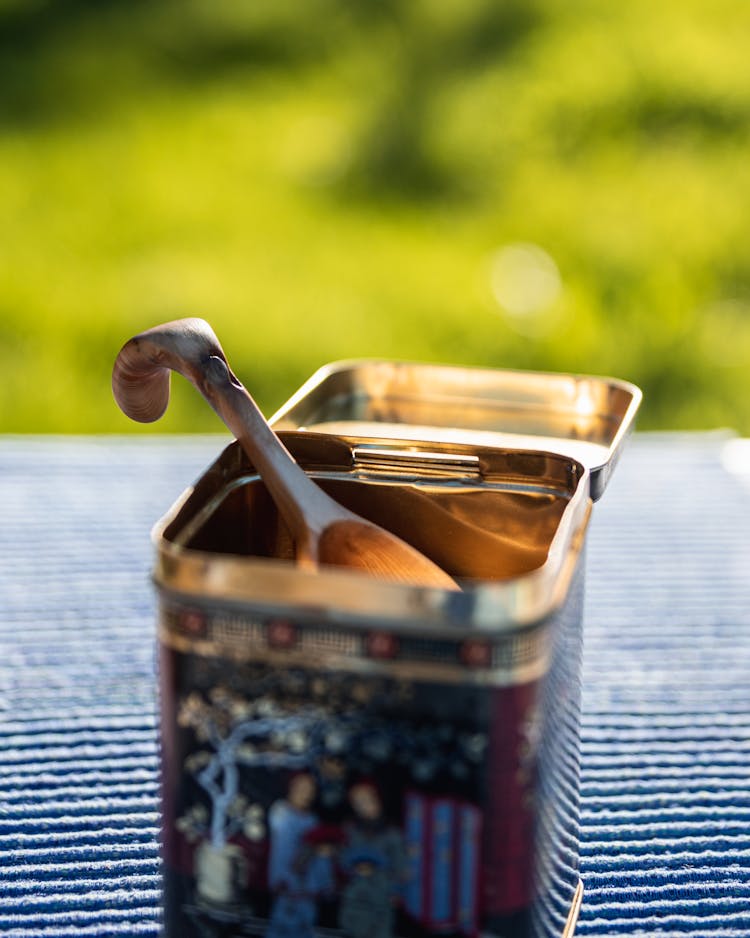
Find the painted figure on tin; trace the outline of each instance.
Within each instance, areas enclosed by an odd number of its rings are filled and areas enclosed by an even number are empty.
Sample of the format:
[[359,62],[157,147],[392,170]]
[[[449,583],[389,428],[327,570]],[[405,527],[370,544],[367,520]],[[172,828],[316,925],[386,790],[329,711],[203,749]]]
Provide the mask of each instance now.
[[392,938],[395,910],[402,878],[403,858],[403,846],[401,833],[386,822],[380,793],[374,781],[364,779],[354,784],[349,791],[349,800],[353,813],[353,820],[345,826],[345,847],[341,854],[341,864],[347,879],[341,898],[339,913],[339,924],[348,938]]
[[269,810],[270,848],[268,875],[269,885],[273,898],[266,938],[313,938],[318,898],[333,891],[334,883],[331,849],[323,840],[311,836],[318,825],[318,819],[311,809],[316,796],[316,784],[313,774],[302,770],[291,777],[286,798],[274,803]]

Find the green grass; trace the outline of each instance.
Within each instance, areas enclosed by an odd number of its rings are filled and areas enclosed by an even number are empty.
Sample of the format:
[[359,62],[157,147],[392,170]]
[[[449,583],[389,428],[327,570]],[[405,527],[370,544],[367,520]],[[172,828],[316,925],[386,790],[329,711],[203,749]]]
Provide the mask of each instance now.
[[[268,414],[321,363],[342,357],[373,356],[616,375],[640,383],[646,395],[641,428],[731,427],[750,434],[750,62],[746,53],[750,8],[739,0],[614,4],[542,0],[416,0],[272,2],[100,0],[0,0],[0,427],[3,431],[122,432],[138,429],[115,410],[108,377],[119,346],[134,333],[166,319],[198,314],[211,321],[239,375]],[[493,259],[504,246],[521,242],[539,246],[558,267],[561,289],[529,315],[512,314],[492,293]],[[181,387],[158,430],[217,430],[218,422],[193,391]]]

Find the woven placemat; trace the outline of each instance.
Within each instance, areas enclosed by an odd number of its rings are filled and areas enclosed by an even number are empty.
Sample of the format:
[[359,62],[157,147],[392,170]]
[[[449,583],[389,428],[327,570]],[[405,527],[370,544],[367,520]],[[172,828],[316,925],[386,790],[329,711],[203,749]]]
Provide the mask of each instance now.
[[[151,552],[148,533],[153,523],[221,448],[223,438],[0,438],[0,492],[4,517],[0,529],[0,932],[14,937],[159,935],[158,789],[154,676],[154,597],[149,579]],[[729,473],[724,435],[637,436],[631,441],[607,493],[595,509],[588,549],[583,757],[582,873],[586,889],[578,935],[748,936],[750,929],[750,493],[740,473]]]

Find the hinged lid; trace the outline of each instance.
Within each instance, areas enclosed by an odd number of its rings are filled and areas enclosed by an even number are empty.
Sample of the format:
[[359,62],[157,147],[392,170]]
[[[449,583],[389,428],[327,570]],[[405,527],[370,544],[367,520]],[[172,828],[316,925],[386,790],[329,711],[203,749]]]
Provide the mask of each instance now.
[[601,496],[642,399],[641,391],[631,383],[609,378],[566,374],[484,369],[375,360],[357,360],[332,363],[319,369],[271,419],[276,430],[296,429],[340,435],[356,445],[361,458],[377,459],[384,451],[392,454],[400,446],[408,453],[409,443],[452,443],[562,454],[578,461],[590,470],[590,495],[595,500]]

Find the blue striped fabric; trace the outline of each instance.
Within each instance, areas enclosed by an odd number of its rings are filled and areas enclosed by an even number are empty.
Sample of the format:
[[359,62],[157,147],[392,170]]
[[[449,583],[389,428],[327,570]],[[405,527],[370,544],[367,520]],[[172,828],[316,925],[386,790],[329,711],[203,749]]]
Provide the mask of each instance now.
[[[11,937],[157,935],[159,931],[158,793],[154,677],[154,598],[149,581],[151,524],[221,448],[221,438],[5,438],[0,441],[0,737],[0,932]],[[595,514],[589,537],[582,762],[582,869],[586,890],[578,936],[654,935],[687,938],[739,938],[750,933],[750,487],[722,464],[725,437],[708,435],[635,436]]]

